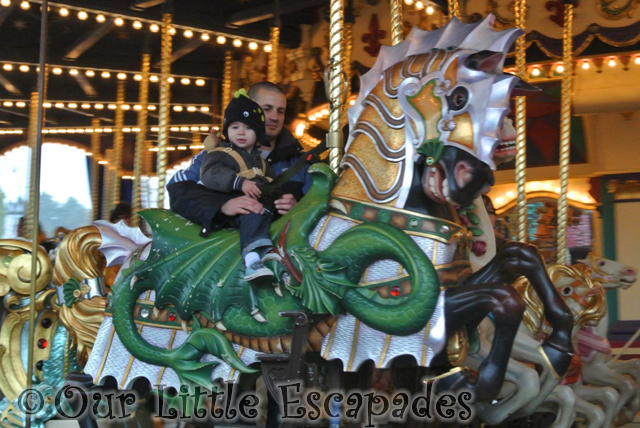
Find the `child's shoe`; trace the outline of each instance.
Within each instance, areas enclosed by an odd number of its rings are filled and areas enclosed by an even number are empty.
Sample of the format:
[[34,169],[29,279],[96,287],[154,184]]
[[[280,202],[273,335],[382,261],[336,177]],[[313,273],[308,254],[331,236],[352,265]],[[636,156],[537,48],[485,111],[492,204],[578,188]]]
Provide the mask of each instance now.
[[256,260],[247,267],[245,271],[244,281],[248,282],[253,281],[257,279],[264,279],[273,277],[274,275],[272,271],[266,267],[264,265],[261,260]]

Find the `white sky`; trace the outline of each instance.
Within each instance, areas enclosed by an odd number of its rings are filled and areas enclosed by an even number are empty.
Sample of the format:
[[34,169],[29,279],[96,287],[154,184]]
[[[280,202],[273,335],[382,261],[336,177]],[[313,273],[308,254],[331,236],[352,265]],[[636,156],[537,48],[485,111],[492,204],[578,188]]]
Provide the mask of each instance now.
[[[62,144],[52,143],[44,143],[42,149],[41,174],[40,186],[41,192],[50,194],[57,203],[64,203],[71,197],[75,197],[86,209],[92,206],[85,151],[80,149]],[[20,197],[26,200],[28,193],[28,173],[30,166],[30,152],[26,145],[0,156],[0,187],[5,195],[5,201],[15,201]]]

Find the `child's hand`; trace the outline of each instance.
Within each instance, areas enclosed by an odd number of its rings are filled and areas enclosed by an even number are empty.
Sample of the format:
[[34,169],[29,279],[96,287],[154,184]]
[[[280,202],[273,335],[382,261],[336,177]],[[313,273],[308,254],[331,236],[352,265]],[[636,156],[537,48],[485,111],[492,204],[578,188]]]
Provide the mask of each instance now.
[[259,199],[258,198],[261,194],[261,192],[259,188],[256,183],[247,179],[243,182],[242,187],[242,192],[247,196],[249,196],[255,199]]

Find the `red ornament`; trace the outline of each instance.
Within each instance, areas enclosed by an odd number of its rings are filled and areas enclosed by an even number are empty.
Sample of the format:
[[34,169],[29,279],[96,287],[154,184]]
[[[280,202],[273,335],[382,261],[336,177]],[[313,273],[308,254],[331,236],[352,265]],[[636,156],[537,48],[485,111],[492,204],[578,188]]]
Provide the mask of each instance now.
[[42,338],[38,340],[37,345],[40,349],[43,349],[47,347],[48,345],[48,341],[46,339],[42,339]]
[[168,320],[171,322],[175,321],[176,320],[176,316],[175,313],[170,313],[168,316]]
[[401,294],[401,290],[400,286],[396,285],[394,285],[391,289],[391,295],[395,297],[399,296]]

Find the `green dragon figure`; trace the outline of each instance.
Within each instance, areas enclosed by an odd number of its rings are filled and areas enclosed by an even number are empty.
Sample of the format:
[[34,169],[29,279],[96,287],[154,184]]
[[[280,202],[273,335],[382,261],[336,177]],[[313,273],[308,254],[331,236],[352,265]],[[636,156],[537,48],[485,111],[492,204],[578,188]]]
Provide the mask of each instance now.
[[[432,315],[439,292],[439,279],[429,259],[405,233],[384,223],[372,222],[354,227],[342,235],[323,251],[316,251],[309,244],[309,235],[319,221],[329,210],[329,197],[336,177],[324,164],[310,168],[313,184],[304,201],[272,225],[271,236],[278,244],[276,260],[269,262],[276,273],[276,285],[285,289],[280,297],[270,283],[257,288],[242,280],[244,268],[238,247],[238,232],[234,230],[221,231],[206,239],[199,237],[197,228],[168,211],[152,210],[141,213],[153,229],[154,237],[149,257],[144,261],[137,259],[122,271],[113,288],[113,297],[110,304],[115,328],[119,338],[135,358],[147,363],[172,368],[183,384],[211,387],[211,371],[217,362],[199,362],[205,354],[210,354],[224,361],[240,372],[253,371],[242,362],[221,330],[229,330],[242,335],[263,337],[282,336],[291,334],[291,321],[278,315],[283,311],[304,310],[319,314],[336,315],[347,311],[372,327],[388,334],[407,335],[421,330]],[[193,330],[186,341],[174,350],[152,347],[140,334],[134,319],[134,306],[139,296],[152,288],[156,292],[155,306],[160,310],[172,305],[182,320],[193,320]],[[383,259],[396,260],[406,269],[411,279],[412,289],[400,296],[385,299],[375,290],[381,286],[357,286],[364,270],[374,262]],[[201,327],[197,314],[221,328]]]

